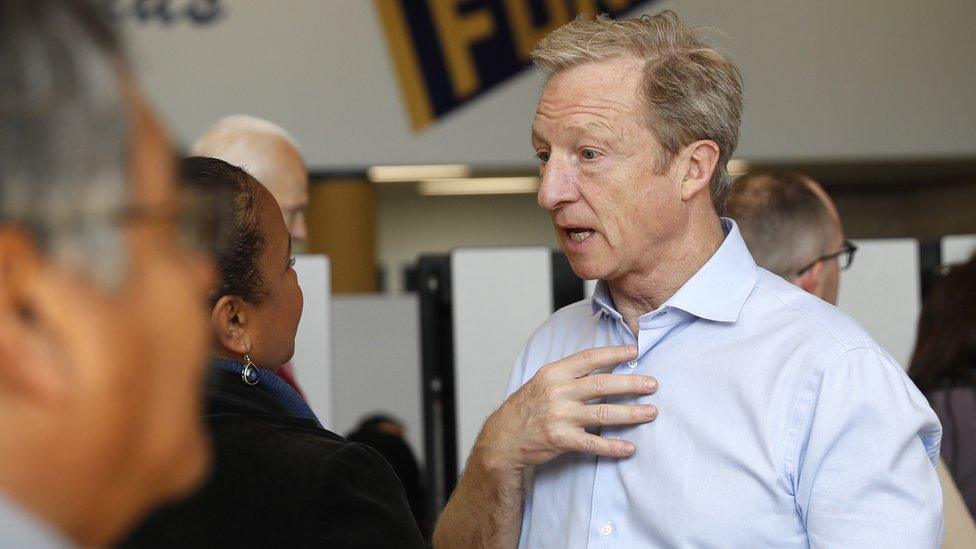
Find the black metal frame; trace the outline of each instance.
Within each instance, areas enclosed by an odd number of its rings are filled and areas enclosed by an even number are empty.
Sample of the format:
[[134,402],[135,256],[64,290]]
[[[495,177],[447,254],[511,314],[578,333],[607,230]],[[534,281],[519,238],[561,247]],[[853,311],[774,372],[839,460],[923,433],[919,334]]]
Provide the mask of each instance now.
[[421,351],[421,387],[423,402],[425,469],[429,516],[435,517],[439,515],[455,485],[457,477],[456,434],[454,387],[453,310],[451,296],[451,280],[450,257],[446,255],[426,255],[419,258],[416,271],[416,278],[419,300]]
[[[453,339],[453,305],[451,295],[451,275],[450,256],[446,254],[420,256],[414,277],[419,297],[421,338],[421,387],[423,398],[424,445],[426,469],[425,478],[428,489],[428,509],[432,517],[438,516],[455,487],[462,464],[458,464]],[[552,251],[552,286],[553,308],[556,310],[584,298],[584,283],[574,273],[567,259],[561,252]]]

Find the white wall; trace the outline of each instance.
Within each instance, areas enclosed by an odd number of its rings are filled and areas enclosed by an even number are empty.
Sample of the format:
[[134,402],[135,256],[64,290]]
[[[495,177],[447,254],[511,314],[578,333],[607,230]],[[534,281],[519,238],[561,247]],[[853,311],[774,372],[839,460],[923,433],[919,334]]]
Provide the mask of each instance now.
[[917,319],[921,308],[921,291],[918,241],[913,239],[873,239],[854,241],[858,248],[851,268],[841,273],[838,301],[838,307],[856,319],[876,341],[907,369],[915,343]]
[[309,404],[323,425],[328,428],[334,427],[333,417],[334,403],[332,336],[330,263],[328,257],[323,255],[298,255],[296,261],[295,268],[303,294],[303,312],[296,336],[294,354],[292,360],[295,376]]
[[349,433],[365,415],[380,412],[393,415],[402,420],[406,427],[406,438],[419,461],[423,462],[423,425],[421,407],[421,391],[419,325],[419,307],[416,295],[382,296],[360,296],[345,295],[334,297],[332,303],[334,334],[334,420],[331,424],[335,431],[344,435]]
[[[214,27],[126,25],[142,82],[183,143],[189,143],[216,118],[232,112],[247,112],[271,118],[291,130],[303,146],[312,168],[366,166],[379,163],[466,162],[481,165],[531,165],[527,131],[542,78],[529,70],[418,134],[412,134],[373,2],[362,0],[283,0],[274,2],[223,0],[228,15]],[[715,25],[728,35],[723,41],[742,70],[745,86],[745,110],[739,155],[747,158],[795,159],[939,155],[971,155],[976,152],[973,130],[976,126],[976,71],[972,70],[976,39],[970,25],[976,18],[976,2],[961,0],[922,2],[915,0],[737,0],[674,0],[652,3],[647,12],[670,6],[691,23]]]
[[942,263],[946,265],[956,263],[961,263],[967,261],[976,251],[976,235],[953,235],[942,238]]
[[486,419],[504,400],[509,378],[519,351],[530,336],[552,313],[552,288],[551,253],[549,248],[472,248],[456,250],[451,255],[451,286],[453,310],[455,412],[457,429],[457,462],[460,473]]

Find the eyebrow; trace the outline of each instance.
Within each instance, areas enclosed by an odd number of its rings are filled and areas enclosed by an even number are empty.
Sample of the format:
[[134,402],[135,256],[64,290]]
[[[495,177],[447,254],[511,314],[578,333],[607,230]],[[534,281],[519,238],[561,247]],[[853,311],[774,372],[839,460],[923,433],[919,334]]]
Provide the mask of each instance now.
[[[579,124],[574,124],[566,129],[567,132],[576,135],[583,133],[591,134],[598,138],[618,138],[620,133],[608,125],[602,122],[591,121]],[[533,126],[531,133],[531,138],[533,142],[544,142],[545,140]]]
[[573,127],[570,129],[577,132],[584,131],[610,137],[615,137],[617,133],[612,127],[602,122],[589,122]]

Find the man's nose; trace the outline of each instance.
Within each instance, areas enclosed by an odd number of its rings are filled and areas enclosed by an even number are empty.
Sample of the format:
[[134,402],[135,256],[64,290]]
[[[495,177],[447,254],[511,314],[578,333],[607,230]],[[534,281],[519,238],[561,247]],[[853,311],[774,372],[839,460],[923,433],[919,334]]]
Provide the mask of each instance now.
[[536,200],[539,206],[548,210],[553,210],[562,204],[574,202],[578,196],[576,180],[571,168],[566,162],[558,160],[554,156],[542,167],[540,185]]

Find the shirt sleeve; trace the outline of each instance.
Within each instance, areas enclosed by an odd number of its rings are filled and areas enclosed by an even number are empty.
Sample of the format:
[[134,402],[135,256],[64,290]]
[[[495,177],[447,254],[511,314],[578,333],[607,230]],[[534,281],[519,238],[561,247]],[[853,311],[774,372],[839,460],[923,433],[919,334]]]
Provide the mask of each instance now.
[[921,394],[890,355],[876,347],[859,347],[845,352],[838,358],[812,374],[798,404],[803,411],[795,440],[799,441],[793,464],[793,483],[797,508],[806,527],[811,547],[853,547],[920,548],[940,546],[943,534],[942,493],[934,466],[938,459],[941,428],[937,418]]
[[509,397],[521,387],[524,383],[524,376],[526,365],[527,345],[521,349],[516,359],[511,372],[505,395],[505,400]]

